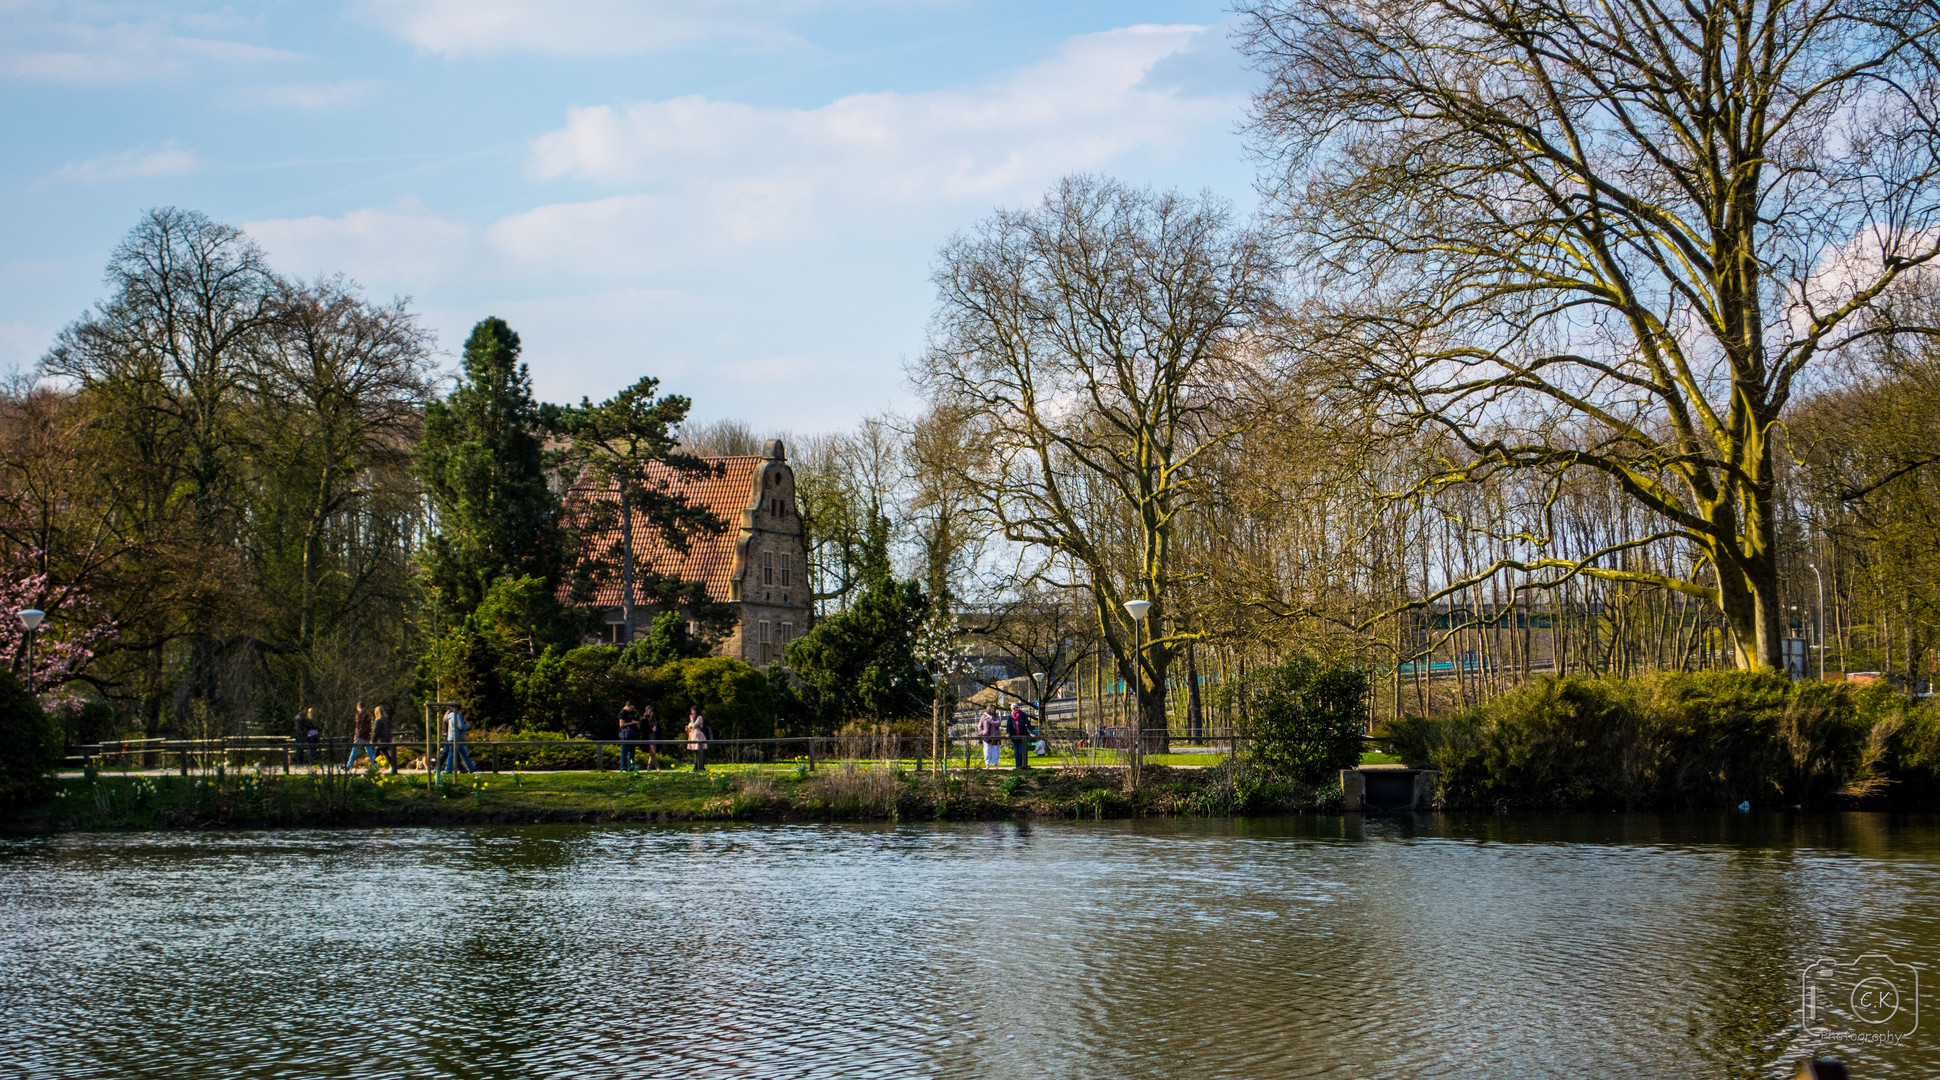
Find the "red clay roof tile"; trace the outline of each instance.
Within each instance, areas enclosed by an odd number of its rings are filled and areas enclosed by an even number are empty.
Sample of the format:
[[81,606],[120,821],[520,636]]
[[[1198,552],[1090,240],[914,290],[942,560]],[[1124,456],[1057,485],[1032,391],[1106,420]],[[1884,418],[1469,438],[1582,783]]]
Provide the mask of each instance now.
[[[731,584],[738,541],[742,535],[743,515],[753,498],[759,473],[770,459],[754,456],[704,458],[723,467],[716,473],[700,478],[677,476],[663,465],[650,474],[656,484],[710,510],[728,526],[718,535],[692,537],[685,555],[666,543],[660,532],[636,517],[633,532],[634,557],[638,571],[677,574],[682,580],[703,582],[712,601],[727,602],[732,598]],[[621,585],[616,573],[590,596],[589,605],[615,608],[621,604]],[[568,494],[568,504],[615,500],[616,490],[581,487]],[[612,525],[591,537],[594,550],[604,550],[618,538],[617,514]]]

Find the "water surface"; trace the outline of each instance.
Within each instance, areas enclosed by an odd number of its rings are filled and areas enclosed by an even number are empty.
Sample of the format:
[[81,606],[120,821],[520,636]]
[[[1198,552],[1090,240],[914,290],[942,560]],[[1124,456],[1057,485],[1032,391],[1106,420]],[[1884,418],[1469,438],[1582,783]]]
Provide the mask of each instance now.
[[1940,958],[1940,826],[1934,819],[1859,815],[1450,818],[883,826],[579,826],[232,833],[86,834],[0,839],[0,1077],[1457,1077],[1784,1077],[1807,1049],[1837,1049],[1862,1077],[1940,1075],[1940,1015],[1894,1046],[1876,1040],[1910,1023],[1906,1009],[1880,1026],[1825,1005],[1825,1035],[1800,1031],[1801,968],[1822,956],[1844,962],[1869,951],[1921,966]]

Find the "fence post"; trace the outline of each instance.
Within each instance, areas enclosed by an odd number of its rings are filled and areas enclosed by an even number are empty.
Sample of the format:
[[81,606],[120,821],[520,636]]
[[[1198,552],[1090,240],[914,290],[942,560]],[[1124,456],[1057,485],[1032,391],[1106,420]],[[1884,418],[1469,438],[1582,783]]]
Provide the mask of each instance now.
[[189,758],[187,749],[184,748],[179,751],[179,771],[181,776],[185,777],[189,775]]
[[808,742],[808,769],[811,773],[815,770],[816,762],[816,740],[814,736],[810,736]]
[[596,743],[596,771],[604,771],[604,743]]

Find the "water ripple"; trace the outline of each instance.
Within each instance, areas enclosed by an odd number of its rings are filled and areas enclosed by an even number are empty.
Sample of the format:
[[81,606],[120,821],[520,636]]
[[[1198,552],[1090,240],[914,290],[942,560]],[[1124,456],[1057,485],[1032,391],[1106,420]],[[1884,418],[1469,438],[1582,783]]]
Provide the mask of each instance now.
[[[1776,1076],[1813,1044],[1796,1030],[1798,970],[1812,958],[1881,949],[1920,963],[1940,953],[1940,827],[1931,821],[1847,817],[1643,817],[934,826],[544,827],[211,834],[76,835],[0,841],[0,1074],[25,1078],[160,1077],[1141,1077]],[[1940,1030],[1895,1049],[1846,1048],[1859,1076],[1934,1076]]]

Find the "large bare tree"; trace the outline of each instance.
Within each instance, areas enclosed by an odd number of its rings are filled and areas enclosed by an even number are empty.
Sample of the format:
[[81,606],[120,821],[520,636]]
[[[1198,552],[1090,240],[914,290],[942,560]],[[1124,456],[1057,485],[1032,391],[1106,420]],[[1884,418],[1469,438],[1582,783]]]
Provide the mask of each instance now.
[[[1649,513],[1651,525],[1581,558],[1556,556],[1542,527],[1508,538],[1482,574],[1518,569],[1538,589],[1580,574],[1655,584],[1717,603],[1732,630],[1741,667],[1781,663],[1774,433],[1813,361],[1880,329],[1866,313],[1897,279],[1935,257],[1940,207],[1940,88],[1933,50],[1940,7],[1927,0],[1270,0],[1249,11],[1248,46],[1271,80],[1256,102],[1256,130],[1283,222],[1313,285],[1342,385],[1374,399],[1390,419],[1447,431],[1457,448],[1423,484],[1463,483],[1507,469],[1533,470],[1558,482],[1578,469],[1603,473]],[[1696,572],[1678,574],[1620,566],[1620,553],[1671,538],[1699,552]]]
[[[917,376],[939,405],[953,413],[972,452],[963,456],[962,489],[975,493],[974,512],[1036,561],[1046,585],[1088,592],[1101,635],[1128,684],[1140,684],[1149,747],[1164,746],[1168,665],[1178,649],[1201,632],[1175,621],[1169,602],[1177,588],[1206,569],[1181,564],[1175,542],[1182,515],[1195,513],[1207,489],[1198,465],[1248,424],[1247,396],[1260,390],[1252,347],[1258,322],[1272,312],[1276,265],[1261,235],[1233,224],[1223,205],[1083,177],[1064,180],[1037,208],[1000,212],[945,247],[935,279],[940,294],[931,342]],[[1132,598],[1152,602],[1143,648],[1133,646],[1135,627],[1121,605]],[[1059,572],[1074,566],[1076,581]]]

